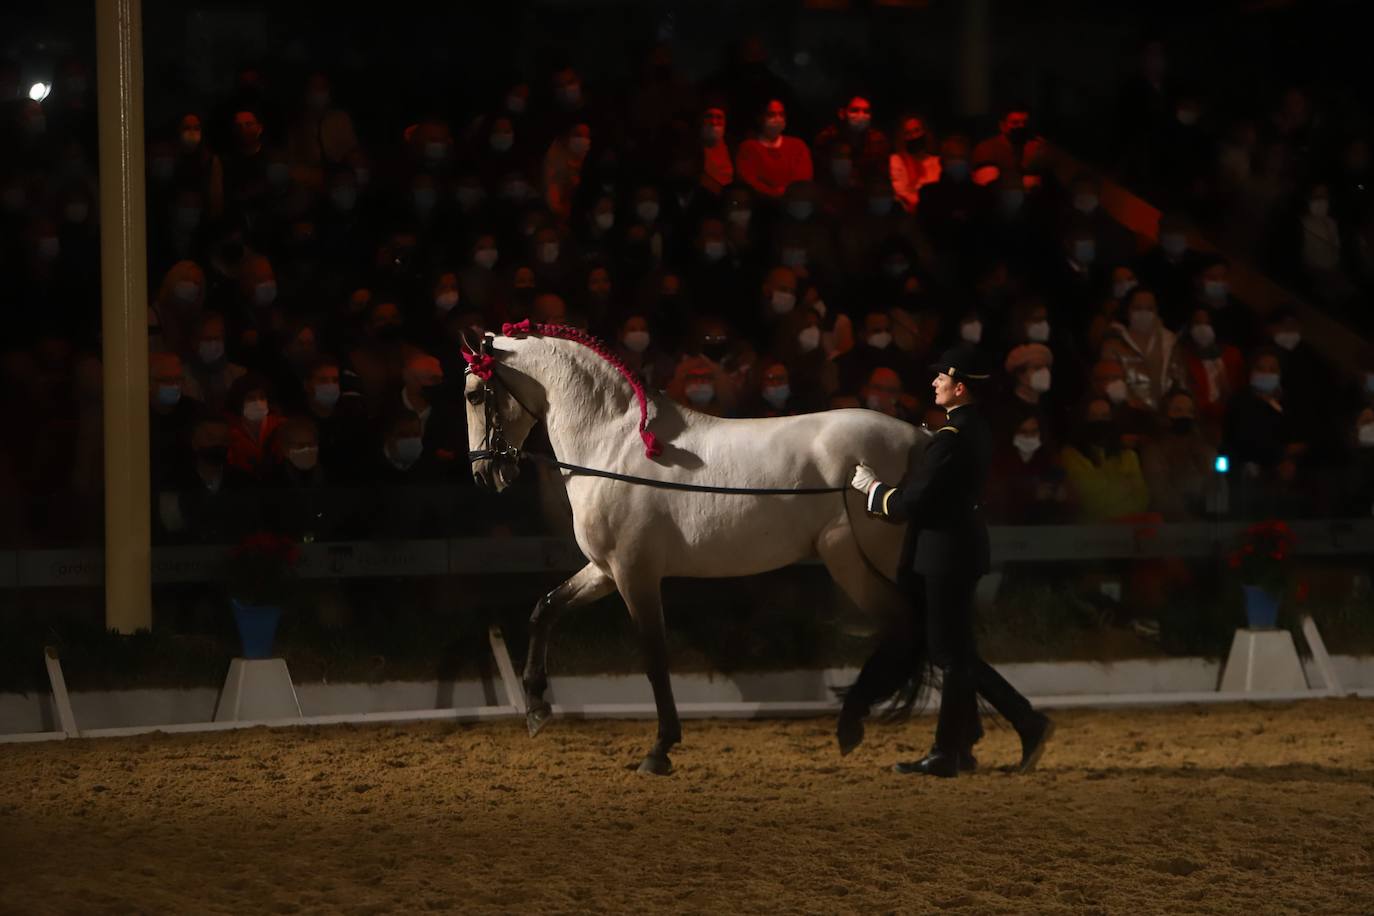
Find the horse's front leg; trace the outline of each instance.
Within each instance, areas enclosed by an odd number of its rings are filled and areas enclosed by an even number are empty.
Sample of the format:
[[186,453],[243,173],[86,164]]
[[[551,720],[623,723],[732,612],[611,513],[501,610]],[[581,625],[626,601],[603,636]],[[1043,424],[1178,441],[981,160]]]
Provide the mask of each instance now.
[[670,682],[660,578],[654,578],[617,583],[631,615],[638,627],[647,675],[653,690],[658,719],[657,740],[637,770],[643,774],[668,775],[673,771],[668,753],[681,739],[681,726]]
[[537,603],[530,619],[530,635],[526,662],[522,680],[525,692],[527,724],[530,737],[537,735],[551,716],[551,707],[544,697],[548,685],[546,665],[548,638],[554,623],[564,611],[588,604],[608,594],[615,589],[615,581],[598,567],[591,563],[544,596]]

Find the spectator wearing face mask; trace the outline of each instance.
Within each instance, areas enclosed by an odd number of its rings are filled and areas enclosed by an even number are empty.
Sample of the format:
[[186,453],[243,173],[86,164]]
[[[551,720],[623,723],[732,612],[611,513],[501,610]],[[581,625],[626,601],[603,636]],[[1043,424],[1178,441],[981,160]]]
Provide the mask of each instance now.
[[621,323],[615,336],[615,352],[627,366],[638,373],[649,390],[665,389],[674,376],[674,362],[658,343],[646,315],[632,311]]
[[322,452],[315,423],[309,417],[292,417],[284,421],[276,435],[283,459],[274,469],[260,491],[267,495],[264,515],[272,530],[303,543],[338,540],[349,534],[348,490],[341,486],[330,467],[321,462]]
[[568,243],[557,229],[545,226],[536,232],[531,241],[531,253],[535,285],[538,289],[566,294],[574,291],[573,275],[577,258],[565,251]]
[[792,416],[802,412],[795,401],[791,388],[789,374],[785,364],[775,359],[765,359],[761,364],[756,386],[742,411],[743,416],[758,417],[769,417]]
[[211,411],[223,411],[231,385],[246,373],[246,368],[229,361],[226,356],[226,333],[224,318],[215,312],[203,312],[197,324],[192,339],[183,360],[184,370],[183,394],[202,403]]
[[581,258],[588,262],[606,262],[618,260],[624,227],[617,225],[620,221],[614,196],[608,193],[593,196],[589,207],[584,208],[580,216],[574,219],[574,233]]
[[593,140],[591,128],[587,123],[575,123],[550,145],[544,156],[542,173],[544,198],[549,211],[561,220],[566,221],[571,217],[573,200],[581,182],[583,167],[591,149]]
[[1126,371],[1126,381],[1134,399],[1152,408],[1160,406],[1165,391],[1185,384],[1186,378],[1181,362],[1174,334],[1164,327],[1159,317],[1156,297],[1152,290],[1137,287],[1129,291],[1124,301],[1126,321],[1114,323],[1111,329],[1112,336],[1121,343],[1119,359]]
[[1020,183],[1024,172],[1033,166],[1042,152],[1045,143],[1032,129],[1029,107],[1020,103],[1012,103],[1005,107],[998,124],[998,134],[980,141],[973,151],[973,161],[990,163],[996,166],[1001,176],[1009,176]]
[[1111,403],[1105,398],[1091,397],[1085,407],[1078,427],[1067,445],[1062,449],[1061,458],[1073,507],[1073,520],[1080,524],[1107,522],[1147,511],[1149,494],[1136,450],[1123,446],[1121,432],[1115,420]]
[[819,313],[810,304],[799,308],[782,319],[775,328],[770,352],[784,363],[788,370],[791,393],[795,404],[804,412],[822,410],[839,388],[839,374],[836,362],[826,350],[826,336]]
[[466,454],[465,414],[452,399],[444,397],[444,377],[442,367],[438,359],[426,353],[415,352],[408,357],[402,379],[403,383],[396,410],[412,412],[421,421],[421,433],[426,451],[434,461],[437,468],[445,472],[455,471],[459,463],[457,459],[460,453]]
[[1348,517],[1367,518],[1374,516],[1374,406],[1364,406],[1357,412],[1351,437],[1348,441],[1341,496],[1336,508],[1339,513]]
[[1113,325],[1128,323],[1127,310],[1125,304],[1127,298],[1139,285],[1136,274],[1128,265],[1118,265],[1111,268],[1108,278],[1108,288],[1104,295],[1099,296],[1097,310],[1092,316],[1087,326],[1087,343],[1094,352],[1100,350],[1103,342],[1108,336],[1118,334]]
[[1176,523],[1198,521],[1215,512],[1220,477],[1215,472],[1216,448],[1209,442],[1198,423],[1196,406],[1189,392],[1178,390],[1166,395],[1162,412],[1163,430],[1141,449],[1142,467],[1150,493],[1152,511],[1160,513],[1164,521]]
[[1068,521],[1070,496],[1057,444],[1044,429],[1040,415],[1030,412],[1008,430],[1001,431],[993,452],[988,493],[988,520],[1008,525],[1059,524]]
[[895,346],[890,313],[884,309],[872,309],[864,315],[858,338],[849,350],[836,358],[839,390],[846,393],[857,393],[876,368],[887,368],[904,376],[904,380],[914,383],[918,370],[906,353]]
[[223,213],[224,201],[224,167],[220,156],[211,148],[204,135],[203,118],[195,111],[182,114],[171,128],[172,142],[168,150],[173,157],[170,173],[170,191],[193,191],[205,197],[207,214],[211,221],[218,220]]
[[836,110],[836,119],[818,133],[812,145],[818,168],[823,172],[829,170],[834,157],[835,146],[842,142],[849,148],[853,167],[861,179],[873,175],[887,175],[891,145],[885,133],[873,126],[873,107],[869,95],[855,94],[848,97]]
[[261,516],[261,498],[252,479],[228,462],[230,434],[229,422],[217,415],[205,415],[196,421],[191,430],[189,460],[175,470],[167,482],[154,490],[153,535],[156,544],[235,544],[258,526]]
[[859,394],[862,405],[866,408],[909,423],[914,423],[918,415],[919,405],[914,397],[908,396],[904,390],[900,376],[893,370],[879,367],[874,369],[859,390]]
[[1330,461],[1340,448],[1339,425],[1339,406],[1332,398],[1330,393],[1338,388],[1336,368],[1303,336],[1303,324],[1295,307],[1288,305],[1276,309],[1265,318],[1268,336],[1278,355],[1284,391],[1289,403],[1295,405],[1301,415],[1293,418],[1302,440],[1310,442],[1314,451],[1313,458],[1319,461]]
[[1061,225],[1072,231],[1087,231],[1095,241],[1097,262],[1108,264],[1126,263],[1137,254],[1134,235],[1109,215],[1101,203],[1102,186],[1099,178],[1087,173],[1082,173],[1074,177],[1061,216]]
[[1180,350],[1187,381],[1186,386],[1193,395],[1199,424],[1212,442],[1219,441],[1227,404],[1234,393],[1244,389],[1246,382],[1245,362],[1240,350],[1229,342],[1218,340],[1209,309],[1197,308],[1192,314],[1180,340]]
[[176,469],[185,466],[192,424],[204,411],[203,405],[184,394],[185,378],[181,359],[175,353],[150,353],[149,402],[150,457],[154,487],[164,484]]
[[1128,446],[1134,447],[1140,439],[1151,434],[1157,428],[1157,413],[1138,397],[1127,383],[1126,371],[1120,360],[1112,353],[1104,352],[1091,370],[1088,397],[1106,400],[1111,407],[1118,431]]
[[1287,511],[1300,515],[1307,514],[1297,498],[1304,482],[1300,478],[1309,444],[1300,438],[1298,416],[1302,407],[1290,402],[1283,388],[1279,356],[1273,348],[1261,348],[1252,356],[1249,386],[1234,395],[1227,409],[1221,451],[1230,457],[1232,510],[1243,517]]
[[1209,309],[1218,337],[1243,348],[1253,346],[1259,338],[1252,314],[1245,304],[1235,300],[1231,293],[1229,264],[1224,258],[1214,256],[1199,260],[1193,283],[1193,295],[1190,308],[1203,307]]
[[203,270],[193,260],[175,263],[163,277],[156,297],[150,307],[150,348],[161,349],[177,353],[189,353],[199,326],[205,304],[206,277]]
[[1356,291],[1345,269],[1345,254],[1340,226],[1331,211],[1330,188],[1326,183],[1319,182],[1310,186],[1300,205],[1302,209],[1291,222],[1284,254],[1293,272],[1316,298],[1331,306],[1343,306]]
[[733,384],[721,364],[701,355],[689,355],[683,357],[676,366],[674,376],[667,388],[668,395],[677,403],[702,413],[718,417],[735,416],[737,397]]
[[229,465],[254,479],[263,479],[278,458],[273,449],[273,435],[283,419],[271,410],[268,381],[264,376],[251,372],[238,380],[231,389],[227,400],[229,429],[228,456]]
[[444,520],[452,514],[448,488],[437,486],[439,471],[435,459],[425,448],[419,419],[410,412],[400,412],[382,420],[380,437],[374,440],[373,453],[368,466],[367,479],[374,485],[361,514],[360,527],[372,538],[396,538],[410,539],[436,537],[443,533]]
[[234,343],[230,353],[239,362],[255,371],[270,371],[272,360],[271,350],[272,336],[282,329],[285,319],[278,302],[278,284],[272,262],[262,255],[247,255],[241,262],[239,268],[237,303],[232,314],[235,328]]
[[719,198],[735,179],[735,167],[726,138],[728,125],[726,109],[723,102],[717,101],[708,104],[701,114],[698,145],[700,164],[697,182],[700,188],[713,198]]
[[988,238],[988,228],[995,211],[995,191],[974,181],[969,142],[965,136],[953,135],[942,141],[940,152],[940,175],[938,180],[924,186],[918,214],[919,222],[934,248],[954,272],[963,271],[965,276],[972,274],[971,266]]
[[1054,355],[1046,345],[1039,343],[1025,343],[1011,348],[1004,361],[1004,368],[1011,385],[1010,390],[991,414],[992,427],[999,435],[1018,428],[1028,415],[1037,417],[1037,428],[1043,420],[1052,436],[1057,430],[1060,418],[1056,399],[1052,400],[1054,389]]
[[317,191],[323,186],[323,170],[346,161],[348,154],[358,147],[358,140],[352,117],[334,96],[333,87],[327,74],[318,71],[308,74],[302,90],[299,103],[287,127],[287,148],[288,160],[307,186]]
[[1160,298],[1166,322],[1174,326],[1180,322],[1194,299],[1194,278],[1203,259],[1201,255],[1190,248],[1189,238],[1190,226],[1183,214],[1166,212],[1160,217],[1158,239],[1136,262],[1136,272],[1140,283],[1156,290]]
[[940,159],[931,150],[931,138],[927,131],[926,122],[922,117],[910,113],[899,119],[892,152],[889,157],[889,174],[894,198],[907,213],[916,212],[922,188],[939,180],[940,174]]
[[460,288],[466,295],[466,303],[497,321],[501,320],[509,306],[512,293],[509,277],[500,268],[501,254],[495,233],[481,230],[474,238],[468,249],[468,262],[459,273]]
[[811,151],[801,139],[783,134],[787,123],[786,109],[782,101],[773,98],[765,104],[759,114],[756,134],[742,142],[736,155],[736,166],[740,179],[761,197],[771,200],[779,200],[790,185],[797,181],[810,181],[814,178]]
[[231,114],[231,148],[224,161],[224,196],[225,216],[246,225],[257,224],[263,215],[271,192],[268,171],[268,155],[264,140],[264,126],[258,112],[251,108],[243,108]]
[[340,369],[337,359],[323,355],[314,364],[304,378],[301,391],[302,415],[313,423],[321,458],[336,482],[352,482],[360,476],[368,445],[368,430],[362,400],[357,394],[346,394],[342,391]]

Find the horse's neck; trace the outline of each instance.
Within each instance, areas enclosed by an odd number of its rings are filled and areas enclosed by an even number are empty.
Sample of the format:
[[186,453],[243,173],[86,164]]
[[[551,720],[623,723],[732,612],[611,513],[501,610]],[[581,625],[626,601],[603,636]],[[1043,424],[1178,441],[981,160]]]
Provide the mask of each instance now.
[[613,456],[623,453],[623,442],[639,443],[637,432],[637,402],[629,382],[613,367],[592,350],[576,342],[544,339],[528,349],[529,357],[521,359],[519,369],[542,385],[545,405],[543,420],[555,455],[562,461],[605,468]]

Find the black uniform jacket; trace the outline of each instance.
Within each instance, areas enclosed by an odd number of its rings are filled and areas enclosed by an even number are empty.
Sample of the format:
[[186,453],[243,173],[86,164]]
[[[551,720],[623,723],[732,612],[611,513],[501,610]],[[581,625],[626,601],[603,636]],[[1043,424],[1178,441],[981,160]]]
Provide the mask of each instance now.
[[973,403],[954,408],[948,415],[948,424],[937,431],[900,486],[876,485],[868,497],[868,512],[892,522],[908,524],[900,568],[925,575],[979,576],[989,571],[989,538],[981,510],[992,454],[990,426]]

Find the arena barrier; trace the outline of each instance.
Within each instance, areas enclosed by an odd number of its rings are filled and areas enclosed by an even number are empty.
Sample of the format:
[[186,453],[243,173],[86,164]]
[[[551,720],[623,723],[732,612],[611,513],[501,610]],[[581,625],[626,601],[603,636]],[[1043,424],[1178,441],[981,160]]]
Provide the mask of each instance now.
[[[304,544],[299,574],[310,579],[479,575],[574,571],[586,564],[575,542],[565,538],[519,537],[337,542]],[[1114,524],[1094,525],[993,526],[990,531],[994,567],[1014,563],[1209,557],[1228,551],[1249,522],[1226,522],[1147,525]],[[104,581],[104,553],[101,549],[71,549],[0,551],[0,588],[100,587]],[[1308,556],[1374,555],[1374,518],[1291,521],[1298,554]],[[155,547],[151,564],[154,584],[214,582],[228,546]],[[802,565],[818,565],[818,559]]]

